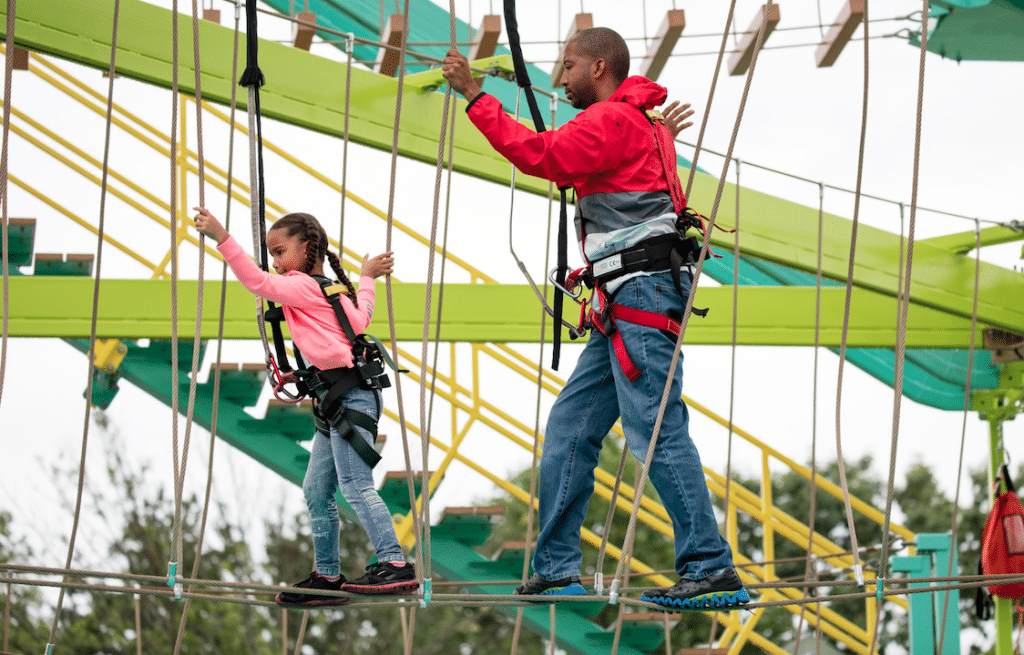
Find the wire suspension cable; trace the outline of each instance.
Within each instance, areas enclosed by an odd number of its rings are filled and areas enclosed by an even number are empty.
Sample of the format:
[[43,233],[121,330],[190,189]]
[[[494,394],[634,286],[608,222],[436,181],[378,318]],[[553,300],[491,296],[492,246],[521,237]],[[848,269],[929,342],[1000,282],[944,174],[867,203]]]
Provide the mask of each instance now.
[[[725,487],[723,503],[724,509],[723,531],[728,535],[730,514],[729,510],[731,487],[731,464],[734,429],[733,419],[734,415],[735,385],[736,352],[738,337],[737,331],[738,325],[738,298],[740,251],[739,247],[740,227],[740,196],[741,182],[740,178],[741,160],[736,157],[735,212],[734,238],[733,253],[733,310],[731,356],[730,389],[728,426],[727,455],[725,478]],[[709,633],[708,647],[711,649],[719,620],[718,612],[712,618],[712,626]]]
[[[178,129],[179,92],[178,35],[178,1],[173,0],[171,16],[172,30],[172,100],[170,143],[171,164],[170,175],[170,231],[171,301],[171,351],[172,371],[171,375],[172,455],[174,481],[178,480],[181,473],[178,433],[179,389],[179,350],[177,324],[178,243],[177,238],[180,219],[178,201],[179,197],[178,160],[179,156]],[[175,493],[174,504],[175,508],[171,552],[171,560],[168,565],[168,584],[177,592],[181,590],[176,580],[178,562],[183,563],[181,532],[182,517],[181,494]]]
[[340,255],[344,255],[344,239],[348,156],[350,107],[351,91],[351,81],[354,47],[354,34],[349,33],[345,46],[347,56],[346,67],[345,100],[343,131],[343,142],[341,188],[340,221],[338,246]]
[[[957,545],[958,523],[958,510],[963,468],[963,461],[965,449],[967,419],[970,409],[970,401],[975,350],[975,339],[977,324],[977,314],[980,280],[980,256],[981,252],[980,231],[980,223],[976,221],[975,232],[976,241],[975,256],[974,289],[972,305],[972,316],[966,381],[965,382],[964,407],[958,463],[957,481],[953,503],[951,525],[951,542],[950,555],[947,564],[947,573],[952,571]],[[947,591],[944,595],[942,614],[943,618],[939,635],[937,652],[941,654],[948,613],[950,595]]]
[[[869,76],[868,24],[864,22],[865,37],[864,41],[862,118],[860,135],[857,171],[848,268],[838,369],[835,414],[837,465],[844,497],[844,505],[854,558],[854,573],[858,586],[864,587],[864,579],[861,561],[858,553],[857,538],[849,494],[845,463],[842,452],[841,425],[841,408],[843,375],[844,371],[852,294],[857,235],[859,222],[859,215],[867,123]],[[868,18],[868,2],[864,0],[864,20]]]
[[[85,470],[92,402],[92,393],[95,362],[99,296],[102,268],[103,238],[105,226],[105,216],[113,106],[113,95],[116,61],[119,8],[119,0],[115,0],[114,6],[106,115],[103,162],[102,169],[97,239],[96,267],[93,293],[89,343],[82,444],[80,456],[76,499],[72,529],[70,535],[65,568],[71,568],[80,518],[84,486]],[[46,652],[50,655],[54,647],[57,627],[60,620],[65,592],[63,586],[59,593],[48,641]],[[10,104],[8,94],[5,98],[5,127],[8,119],[7,110]],[[13,51],[8,43],[7,66],[11,64]],[[15,9],[13,0],[8,4],[9,20]],[[8,39],[12,37],[11,23],[9,23]],[[4,199],[5,210],[7,205],[7,195]],[[66,575],[63,582],[69,581]]]
[[[707,125],[724,54],[728,39],[729,27],[733,20],[736,1],[731,0],[726,22],[726,26],[723,32],[719,53],[712,79],[707,104],[702,118],[701,125],[691,164],[684,196],[689,198],[697,167],[697,162],[699,158]],[[726,165],[729,163],[727,158]]]
[[[813,543],[815,533],[817,488],[816,484],[817,472],[817,411],[818,365],[820,346],[820,334],[823,238],[823,212],[824,184],[819,184],[818,232],[816,277],[815,330],[812,399],[812,415],[811,470],[807,553],[804,579],[809,582],[816,573],[814,566]],[[805,606],[801,606],[801,610],[794,642],[794,655],[798,655],[805,615]],[[820,615],[816,621],[816,630],[820,636]],[[804,593],[805,598],[809,592],[809,588]]]
[[[769,0],[762,8],[764,16],[756,41],[729,144],[724,166],[718,182],[716,195],[705,232],[701,250],[695,269],[689,295],[681,321],[680,331],[675,344],[673,356],[668,369],[665,385],[638,487],[634,492],[634,502],[626,534],[624,551],[630,550],[635,535],[636,523],[645,484],[648,476],[669,396],[671,391],[684,337],[692,311],[697,288],[709,247],[710,240],[722,195],[728,170],[744,111],[759,53],[766,35],[767,13],[771,7],[773,0]],[[620,558],[616,573],[616,580],[613,584],[617,583],[627,564],[626,558]]]
[[[437,230],[440,205],[442,172],[444,168],[444,147],[449,136],[448,125],[449,113],[453,99],[451,85],[446,85],[438,144],[426,278],[419,390],[419,405],[422,460],[421,481],[420,525],[427,525],[430,520],[429,506],[430,498],[429,453],[430,429],[427,418],[427,368],[435,256],[436,254]],[[429,602],[431,595],[431,539],[430,530],[426,530],[417,538],[423,540],[423,558],[419,563],[419,572],[423,577],[423,594],[425,602]],[[455,37],[455,13],[454,0],[449,0],[450,40],[454,49]],[[438,283],[443,294],[443,279]],[[435,343],[435,356],[440,344]],[[440,316],[436,328],[440,331]],[[436,380],[436,366],[433,372]]]
[[[416,541],[417,563],[416,572],[421,591],[423,591],[423,572],[422,568],[423,548],[423,531],[417,507],[402,392],[401,375],[396,375],[395,387],[399,410],[399,420],[406,466],[406,479]],[[408,30],[404,30],[401,41],[391,157],[389,198],[387,215],[385,251],[391,251],[396,187],[398,141],[401,115],[405,71],[404,56],[408,34]],[[393,359],[398,360],[398,350],[394,314],[392,287],[392,275],[388,274],[385,279],[389,327]],[[409,0],[404,1],[404,14],[407,24],[409,20]],[[428,435],[420,435],[424,439],[428,439]]]
[[[530,552],[533,544],[534,506],[537,490],[538,457],[539,453],[541,404],[543,385],[543,366],[546,331],[547,312],[542,310],[537,369],[537,394],[535,406],[535,422],[531,458],[529,497],[527,505],[527,523],[521,581],[525,584],[529,574],[531,556]],[[548,216],[546,233],[545,270],[547,270],[550,262],[550,239],[554,202],[554,183],[549,181],[548,204]],[[516,655],[517,651],[523,616],[523,607],[517,611],[513,633],[511,655]],[[555,127],[555,107],[552,106],[552,127]],[[545,276],[544,285],[545,298],[548,290],[548,280]]]

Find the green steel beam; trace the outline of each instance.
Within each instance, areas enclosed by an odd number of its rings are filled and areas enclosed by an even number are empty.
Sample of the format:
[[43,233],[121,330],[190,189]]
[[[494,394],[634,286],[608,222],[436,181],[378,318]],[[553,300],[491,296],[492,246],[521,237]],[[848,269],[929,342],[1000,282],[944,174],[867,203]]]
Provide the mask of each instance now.
[[[461,342],[536,342],[540,333],[540,306],[529,285],[446,284],[441,340]],[[20,337],[86,338],[90,330],[93,279],[28,276],[10,279],[10,335]],[[739,287],[738,340],[743,345],[813,345],[815,289],[804,287]],[[171,281],[163,280],[109,279],[101,283],[97,331],[99,337],[169,339],[170,335]],[[892,348],[895,336],[896,300],[880,294],[857,289],[852,300],[848,347]],[[908,348],[967,348],[971,321],[914,304],[909,311],[907,342]],[[695,318],[689,322],[686,340],[689,344],[730,344],[732,336],[732,287],[699,288],[696,305],[713,309],[706,318]],[[392,286],[397,338],[402,342],[422,339],[425,284],[402,283]],[[232,339],[258,339],[252,295],[236,282],[229,282],[225,310],[225,337]],[[837,346],[840,340],[845,290],[840,287],[822,288],[821,346]],[[178,334],[194,333],[198,284],[193,279],[178,282]],[[219,309],[219,281],[204,282],[203,338],[216,338]],[[379,335],[387,335],[387,325],[379,317],[373,331]],[[435,284],[433,306],[437,306],[438,288]]]
[[[976,234],[973,230],[921,240],[917,243],[925,243],[960,255],[965,254],[975,249],[977,243]],[[1024,240],[1024,225],[1014,220],[1012,227],[996,226],[985,228],[980,231],[980,243],[982,247]]]
[[[263,40],[260,45],[261,67],[269,83],[261,91],[261,105],[264,116],[333,136],[342,135],[345,65],[288,46]],[[18,6],[16,39],[19,46],[102,69],[108,67],[113,0],[38,0]],[[816,270],[817,210],[744,188],[739,195],[745,221],[740,246],[744,254],[805,271]],[[170,81],[170,11],[135,0],[121,1],[120,25],[127,26],[118,36],[118,74],[168,88]],[[923,242],[916,247],[911,302],[958,316],[970,317],[973,291],[973,260]],[[359,143],[379,149],[391,149],[397,80],[354,68],[352,75],[350,138]],[[427,162],[436,161],[443,95],[409,88],[403,98],[399,152],[404,156]],[[1019,333],[1024,327],[1024,274],[983,263],[979,296],[979,321]],[[893,296],[898,284],[899,235],[861,225],[858,238],[855,285]],[[204,21],[199,27],[202,56],[204,98],[225,104],[230,96],[233,30]],[[504,184],[508,183],[510,167],[469,124],[464,112],[457,111],[455,167],[457,171]],[[852,222],[833,215],[825,215],[824,275],[834,279],[845,279]],[[690,205],[709,212],[718,181],[698,173]],[[547,182],[521,174],[515,178],[520,189],[546,195]],[[192,91],[191,57],[180,57],[179,80],[183,93]],[[179,15],[180,51],[191,51],[190,17]],[[735,222],[733,202],[721,206],[718,219],[723,226]],[[728,247],[731,236],[715,235],[712,243]],[[734,194],[734,186],[726,183],[725,195]]]

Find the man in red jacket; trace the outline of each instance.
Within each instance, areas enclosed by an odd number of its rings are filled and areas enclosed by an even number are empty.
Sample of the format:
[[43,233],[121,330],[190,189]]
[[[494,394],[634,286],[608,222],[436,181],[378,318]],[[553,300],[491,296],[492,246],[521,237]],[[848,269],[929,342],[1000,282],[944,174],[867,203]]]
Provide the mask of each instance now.
[[[580,531],[594,487],[594,473],[603,440],[620,416],[629,449],[639,461],[645,460],[676,341],[663,330],[670,315],[679,320],[691,285],[674,257],[682,242],[676,221],[686,205],[676,169],[676,156],[669,128],[645,112],[665,102],[667,90],[642,76],[629,77],[629,52],[620,34],[604,27],[579,32],[565,47],[562,86],[574,107],[585,110],[560,128],[538,134],[507,116],[497,98],[484,93],[473,80],[465,57],[451,49],[443,65],[445,79],[468,100],[467,114],[493,147],[523,172],[576,188],[577,199],[575,223],[582,249],[596,283],[594,330],[548,419],[539,480],[539,536],[533,562],[534,574],[516,594],[585,595],[579,580],[581,562]],[[674,525],[675,567],[682,579],[674,586],[646,592],[641,598],[673,609],[732,608],[750,600],[733,567],[731,547],[718,530],[698,454],[688,434],[688,411],[681,398],[682,365],[676,369],[649,475]]]

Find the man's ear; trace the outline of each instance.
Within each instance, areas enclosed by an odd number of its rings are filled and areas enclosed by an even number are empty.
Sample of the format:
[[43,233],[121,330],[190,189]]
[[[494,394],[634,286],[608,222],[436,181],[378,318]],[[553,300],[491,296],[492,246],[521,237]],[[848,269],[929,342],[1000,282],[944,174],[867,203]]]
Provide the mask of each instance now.
[[600,58],[593,61],[591,65],[591,72],[593,79],[597,80],[604,76],[607,72],[607,68],[605,60]]

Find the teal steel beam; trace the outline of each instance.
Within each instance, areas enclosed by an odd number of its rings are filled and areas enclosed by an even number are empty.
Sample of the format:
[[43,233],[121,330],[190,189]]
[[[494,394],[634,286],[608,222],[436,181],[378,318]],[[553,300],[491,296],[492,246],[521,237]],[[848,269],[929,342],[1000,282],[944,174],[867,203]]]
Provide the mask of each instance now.
[[[344,84],[324,85],[323,80],[344,80],[346,66],[276,42],[260,43],[261,67],[269,82],[260,95],[264,116],[338,137],[343,131]],[[108,67],[113,0],[38,0],[18,6],[16,40],[20,46],[99,68]],[[739,241],[743,254],[813,272],[817,261],[817,210],[748,189],[740,190],[745,225]],[[166,87],[170,84],[170,11],[135,0],[121,1],[121,25],[131,26],[118,35],[118,74]],[[974,261],[922,241],[916,248],[911,302],[962,317],[971,316]],[[359,143],[379,149],[391,149],[397,80],[354,68],[352,75],[350,138]],[[426,162],[435,162],[444,96],[410,87],[404,95],[398,152],[404,156]],[[983,262],[978,314],[982,323],[1016,332],[1024,331],[1024,274]],[[900,236],[862,225],[858,238],[854,285],[888,295],[897,294]],[[204,21],[199,27],[203,66],[202,79],[204,98],[225,104],[230,96],[233,30]],[[463,111],[457,111],[455,170],[506,185],[510,167],[469,123]],[[846,278],[851,222],[836,216],[825,215],[824,276],[838,280]],[[718,183],[714,178],[698,173],[690,205],[709,212]],[[516,178],[519,189],[546,195],[548,183],[522,174]],[[191,58],[182,56],[179,71],[182,92],[191,92]],[[182,13],[179,48],[187,51],[191,45],[190,18]],[[735,221],[733,203],[726,203],[719,211],[718,222],[727,226]],[[712,243],[728,248],[732,237],[715,234]],[[733,184],[724,185],[727,197],[735,192]]]
[[[529,285],[446,284],[441,340],[460,342],[537,342],[540,332],[540,306]],[[89,336],[91,318],[92,278],[26,276],[11,278],[9,329],[11,336],[80,338]],[[739,344],[808,346],[814,344],[815,289],[803,287],[740,287],[737,335]],[[97,333],[102,338],[170,338],[171,281],[165,280],[110,279],[101,281]],[[859,289],[853,296],[848,347],[892,348],[895,336],[895,299]],[[909,348],[967,348],[969,339],[970,321],[915,304],[909,311],[907,341]],[[698,290],[697,306],[712,308],[707,317],[691,319],[686,336],[687,344],[731,344],[732,334],[732,287],[711,287]],[[396,334],[399,341],[417,341],[422,339],[425,285],[420,283],[402,283],[393,285]],[[225,338],[258,339],[252,295],[236,282],[229,282],[225,310]],[[845,289],[838,287],[822,288],[821,346],[837,346],[840,340]],[[194,279],[178,282],[178,334],[194,333],[198,285]],[[205,281],[202,338],[216,338],[219,311],[220,281]],[[379,335],[387,335],[387,325],[378,319],[371,330]],[[439,289],[435,284],[432,305],[436,306]],[[883,323],[879,317],[890,317],[890,323]]]

